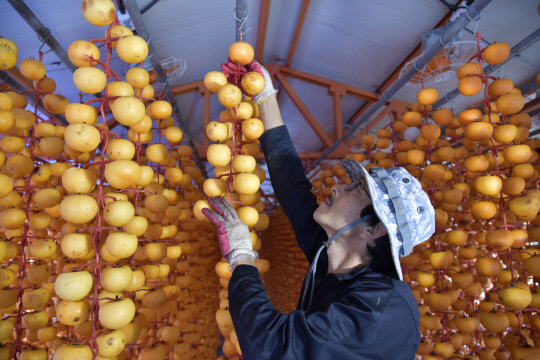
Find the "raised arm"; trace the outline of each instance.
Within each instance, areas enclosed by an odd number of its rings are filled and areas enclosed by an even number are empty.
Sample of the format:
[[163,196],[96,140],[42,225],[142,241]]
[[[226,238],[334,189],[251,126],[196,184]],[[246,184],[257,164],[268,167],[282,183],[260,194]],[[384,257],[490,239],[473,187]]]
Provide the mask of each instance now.
[[276,96],[275,95],[271,95],[264,101],[258,105],[258,108],[261,120],[262,120],[264,125],[265,131],[284,125],[281,115]]
[[276,197],[290,221],[295,232],[297,242],[310,262],[314,255],[314,251],[326,237],[323,229],[313,220],[313,214],[317,207],[316,197],[311,192],[311,184],[305,175],[303,165],[293,144],[287,129],[284,125],[275,95],[271,95],[263,102],[259,104],[260,117],[265,127],[265,133],[261,136],[260,141],[266,160],[272,184]]

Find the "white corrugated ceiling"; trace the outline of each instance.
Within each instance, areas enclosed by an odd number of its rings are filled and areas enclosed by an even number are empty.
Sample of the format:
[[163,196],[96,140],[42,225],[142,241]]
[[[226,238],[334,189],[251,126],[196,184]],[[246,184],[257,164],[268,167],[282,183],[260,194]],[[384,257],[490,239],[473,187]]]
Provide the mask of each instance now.
[[[311,0],[291,64],[293,68],[371,91],[375,91],[421,41],[423,35],[432,30],[450,10],[438,0],[383,0],[377,1]],[[219,64],[226,61],[228,47],[235,39],[234,0],[211,1],[205,0],[160,0],[142,16],[160,60],[170,57],[184,58],[187,65],[185,73],[172,86],[201,80],[209,70],[219,70]],[[467,29],[480,31],[487,42],[506,42],[512,47],[539,27],[538,0],[493,0],[483,12],[480,20],[469,24]],[[69,0],[26,0],[25,2],[66,50],[71,42],[80,39],[86,40],[102,37],[105,29],[91,25],[83,18],[80,7],[81,1]],[[302,1],[271,0],[263,57],[263,63],[285,64]],[[36,56],[41,43],[30,27],[4,0],[0,5],[0,35],[12,40],[19,46],[19,60]],[[332,99],[325,89],[299,80],[288,80],[325,131],[333,137],[333,125]],[[281,113],[289,127],[298,150],[304,152],[320,151],[323,146],[285,93],[280,98]],[[509,78],[519,87],[533,80],[540,69],[540,43],[536,43],[492,75]],[[200,93],[195,92],[177,97],[183,118],[187,122],[189,131],[200,143],[203,135],[203,99]],[[79,101],[79,94],[71,80],[71,73],[51,51],[44,58],[48,75],[57,81],[58,91],[73,102]],[[256,48],[258,20],[261,2],[257,0],[246,0],[248,12],[246,40]],[[364,102],[360,99],[345,95],[341,103],[344,121],[353,115]],[[394,97],[407,102],[414,102],[418,88],[406,86]],[[460,96],[447,105],[458,111],[476,101],[476,97],[469,99]],[[211,108],[211,118],[216,120],[222,108],[213,94]],[[128,68],[113,57],[114,68],[122,76]],[[456,87],[457,81],[441,84],[441,95]],[[472,40],[472,35],[464,30],[462,40]],[[139,7],[143,8],[151,0],[137,0]]]

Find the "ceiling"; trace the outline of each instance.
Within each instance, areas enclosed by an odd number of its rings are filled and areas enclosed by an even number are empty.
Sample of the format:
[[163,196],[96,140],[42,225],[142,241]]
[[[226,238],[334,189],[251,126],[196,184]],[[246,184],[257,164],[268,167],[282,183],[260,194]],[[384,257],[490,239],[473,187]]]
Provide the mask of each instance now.
[[[389,77],[408,61],[408,57],[421,42],[422,37],[452,13],[440,0],[417,0],[413,1],[391,0],[368,1],[322,0],[302,1],[280,0],[245,0],[249,12],[243,39],[257,48],[257,38],[264,39],[262,62],[284,65],[290,58],[289,67],[337,82],[374,92],[396,79]],[[172,57],[186,61],[182,76],[170,82],[172,86],[201,81],[207,71],[220,70],[220,64],[226,61],[228,46],[235,41],[235,0],[210,1],[206,0],[160,0],[143,14],[143,20],[151,36],[150,40],[161,60]],[[470,22],[461,35],[461,41],[473,41],[473,31],[479,31],[486,43],[507,42],[511,48],[539,28],[538,0],[522,0],[518,1],[494,0],[483,11],[479,20]],[[106,27],[94,27],[83,18],[79,1],[67,0],[25,0],[27,5],[66,50],[73,41],[81,39],[86,40],[103,37]],[[290,77],[288,81],[327,135],[335,142],[332,100],[327,88]],[[41,43],[36,34],[9,4],[2,1],[0,15],[0,35],[14,41],[19,47],[18,63],[27,57],[37,57]],[[280,109],[299,152],[321,152],[325,147],[286,93],[280,92]],[[536,42],[491,75],[512,79],[517,87],[530,83],[540,71],[540,42]],[[203,114],[204,99],[200,92],[194,91],[177,97],[182,119],[187,125],[187,131],[201,144],[204,135]],[[79,102],[79,93],[73,84],[71,72],[52,51],[44,55],[48,76],[57,80],[57,92],[65,96],[72,102]],[[344,125],[366,102],[356,96],[344,95],[341,101],[341,112]],[[407,84],[393,97],[409,103],[414,102],[420,86]],[[443,107],[451,107],[456,113],[478,100],[477,96],[469,98],[460,95]],[[265,36],[257,34],[261,9],[269,3],[268,20]],[[456,87],[458,81],[452,76],[448,81],[436,85],[441,96]],[[222,108],[215,95],[211,95],[210,120],[217,119]],[[111,60],[112,68],[122,76],[128,70],[114,54]],[[297,38],[293,37],[303,8],[307,9]],[[383,117],[372,132],[388,123],[390,117]],[[136,0],[142,10],[151,0]],[[531,132],[540,127],[536,114]],[[457,0],[449,0],[452,5],[462,3]],[[127,131],[118,127],[115,131],[122,133]],[[84,95],[85,100],[91,99],[92,95]],[[106,52],[102,48],[102,60]]]

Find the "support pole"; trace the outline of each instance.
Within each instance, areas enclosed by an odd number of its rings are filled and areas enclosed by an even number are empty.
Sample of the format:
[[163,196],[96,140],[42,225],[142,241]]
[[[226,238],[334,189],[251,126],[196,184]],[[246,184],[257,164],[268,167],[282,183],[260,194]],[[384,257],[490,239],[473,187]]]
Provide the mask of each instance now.
[[244,0],[236,0],[235,16],[236,18],[236,42],[242,41],[246,42],[246,22],[248,14],[248,10],[247,5]]
[[[171,89],[167,79],[167,75],[164,72],[156,52],[151,42],[148,43],[149,53],[149,59],[155,71],[157,79],[163,86],[163,90],[168,101],[172,105],[173,115],[177,124],[181,129],[188,144],[192,149],[198,166],[200,169],[204,177],[207,178],[206,168],[201,159],[192,137],[187,131],[187,127],[182,118],[177,101]],[[129,14],[138,35],[148,42],[150,36],[143,21],[141,12],[135,0],[124,0],[124,4]]]
[[[484,69],[484,74],[488,74],[498,69],[526,49],[535,43],[540,39],[540,28],[537,28],[536,30],[512,48],[509,56],[506,61],[500,64],[495,66],[491,65],[487,65]],[[459,93],[457,88],[447,94],[433,105],[433,109],[437,109],[449,101],[455,98]]]
[[453,22],[448,24],[446,30],[441,36],[439,40],[429,47],[426,51],[407,72],[386,90],[380,97],[378,101],[371,105],[369,109],[347,130],[345,134],[341,137],[316,160],[309,166],[312,168],[318,164],[336,149],[344,140],[348,138],[372,115],[382,106],[417,73],[419,69],[423,68],[440,50],[456,36],[459,31],[467,25],[470,21],[475,19],[479,14],[492,0],[476,0],[470,7]]
[[[47,44],[50,48],[65,65],[73,72],[78,68],[70,60],[67,53],[64,49],[52,34],[48,28],[43,25],[43,24],[24,2],[23,0],[7,0],[10,4],[35,32],[43,43]],[[104,96],[101,92],[94,95],[99,98]]]

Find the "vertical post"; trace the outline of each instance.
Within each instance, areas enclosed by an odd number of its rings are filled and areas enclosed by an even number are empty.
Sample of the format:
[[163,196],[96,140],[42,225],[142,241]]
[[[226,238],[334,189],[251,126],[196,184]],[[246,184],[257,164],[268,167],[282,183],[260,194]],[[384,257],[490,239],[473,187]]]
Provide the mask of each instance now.
[[329,90],[329,94],[331,94],[333,99],[333,104],[334,126],[334,133],[335,135],[334,140],[336,140],[343,135],[342,120],[342,112],[341,103],[342,97],[344,93],[339,87],[331,86]]
[[[246,26],[248,11],[247,5],[244,0],[236,0],[235,15],[235,21],[236,19],[235,26],[236,29],[235,34],[235,41],[237,42],[241,41],[245,42],[247,41],[246,32]],[[209,141],[206,139],[205,137],[205,141]],[[234,135],[233,138],[234,141]],[[232,166],[231,169],[232,172]]]
[[246,33],[246,22],[248,11],[247,5],[244,0],[236,0],[235,16],[236,18],[236,42],[242,41],[246,41],[245,31]]

